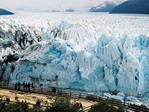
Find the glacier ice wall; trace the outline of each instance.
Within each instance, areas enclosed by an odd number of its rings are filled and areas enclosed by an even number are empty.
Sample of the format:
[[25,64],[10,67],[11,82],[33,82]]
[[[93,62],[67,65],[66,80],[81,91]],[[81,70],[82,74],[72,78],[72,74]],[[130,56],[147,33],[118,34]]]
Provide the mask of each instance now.
[[[0,56],[1,60],[0,73],[1,80],[8,81],[12,83],[19,81],[33,82],[38,85],[42,84],[46,86],[57,86],[65,88],[71,88],[82,89],[90,91],[121,91],[128,94],[139,94],[149,90],[148,81],[149,83],[149,34],[147,29],[149,28],[148,17],[120,15],[116,15],[102,14],[98,15],[94,14],[60,14],[34,15],[16,15],[12,18],[4,17],[0,17]],[[17,60],[6,63],[10,54],[20,58]],[[55,75],[58,75],[58,85],[55,79]]]

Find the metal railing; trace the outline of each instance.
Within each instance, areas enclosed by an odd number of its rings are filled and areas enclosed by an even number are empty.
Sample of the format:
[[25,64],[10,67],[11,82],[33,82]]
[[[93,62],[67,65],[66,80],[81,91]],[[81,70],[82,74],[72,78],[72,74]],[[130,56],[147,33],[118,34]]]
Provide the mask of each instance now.
[[[96,99],[97,100],[92,99],[92,101],[97,101],[97,102],[101,100],[98,99],[102,99],[101,101],[105,101],[107,104],[112,105],[119,107],[124,107],[126,109],[136,112],[149,112],[149,108],[148,108],[144,106],[137,105],[121,102],[118,100],[112,99],[108,99],[104,98],[94,95],[92,95],[88,93],[85,90],[84,92],[82,91],[76,90],[78,89],[64,88],[57,88],[58,91],[59,89],[61,93],[71,97],[72,98],[78,98],[90,100],[86,98],[89,96]],[[30,91],[24,91],[23,85],[22,87],[21,85],[20,91],[34,93],[42,94],[47,95],[51,95],[52,93],[52,87],[48,88],[34,87],[36,88],[30,88]],[[0,82],[0,88],[4,89],[15,90],[15,84],[9,84],[11,83],[7,84],[9,83]],[[83,108],[84,111],[88,111],[93,105]],[[47,107],[45,106],[43,105],[43,107]],[[60,93],[55,93],[58,94]],[[34,105],[33,103],[32,105]]]

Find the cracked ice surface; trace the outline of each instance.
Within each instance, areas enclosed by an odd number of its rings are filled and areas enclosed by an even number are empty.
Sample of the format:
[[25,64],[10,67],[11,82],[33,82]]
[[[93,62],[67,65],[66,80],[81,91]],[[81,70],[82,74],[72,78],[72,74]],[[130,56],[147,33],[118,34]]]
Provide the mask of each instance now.
[[[37,84],[49,85],[50,86],[55,86],[55,82],[53,81],[50,82],[46,80],[54,80],[55,74],[59,75],[58,83],[59,87],[64,87],[82,89],[92,91],[98,91],[96,90],[105,91],[120,91],[132,95],[143,93],[149,89],[148,83],[149,81],[149,24],[149,16],[133,15],[92,14],[88,13],[81,14],[59,13],[53,13],[49,14],[35,14],[7,16],[6,17],[2,16],[0,18],[0,43],[1,47],[0,53],[0,57],[10,54],[14,51],[19,52],[17,53],[24,56],[15,63],[15,69],[13,72],[9,69],[10,77],[10,82],[23,81],[29,82],[31,81]],[[8,75],[8,72],[7,72],[2,75]],[[32,80],[35,79],[40,79],[38,80]]]

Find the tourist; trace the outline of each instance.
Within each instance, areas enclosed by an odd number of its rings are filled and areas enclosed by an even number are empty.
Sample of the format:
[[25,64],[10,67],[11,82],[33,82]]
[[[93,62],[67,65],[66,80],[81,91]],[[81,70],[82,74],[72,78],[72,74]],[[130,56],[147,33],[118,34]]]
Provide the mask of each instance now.
[[21,85],[20,81],[19,83],[18,81],[18,91],[20,91]]
[[31,85],[33,91],[34,93],[35,89],[33,82]]
[[30,82],[27,84],[28,92],[30,92],[30,86],[31,86]]
[[25,91],[27,91],[27,88],[28,84],[26,82],[25,84]]
[[54,86],[52,89],[53,94],[55,95],[56,91],[56,88]]
[[18,83],[15,83],[15,90],[17,90]]
[[25,80],[22,85],[23,87],[23,91],[25,91]]

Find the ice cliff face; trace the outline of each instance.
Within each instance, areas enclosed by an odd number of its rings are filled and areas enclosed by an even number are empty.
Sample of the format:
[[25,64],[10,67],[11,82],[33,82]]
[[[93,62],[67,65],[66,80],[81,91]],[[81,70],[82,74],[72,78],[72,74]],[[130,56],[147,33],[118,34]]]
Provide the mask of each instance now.
[[[57,86],[65,88],[71,88],[82,89],[90,91],[94,91],[98,90],[103,91],[121,91],[128,94],[134,95],[148,91],[149,87],[148,85],[149,79],[149,34],[147,29],[149,28],[148,17],[136,16],[100,14],[101,15],[89,14],[60,14],[37,15],[17,15],[13,18],[0,17],[0,55],[1,60],[0,73],[1,80],[12,82],[20,81],[33,82],[36,84],[42,84],[46,86]],[[58,84],[55,80],[56,75],[58,75]]]

